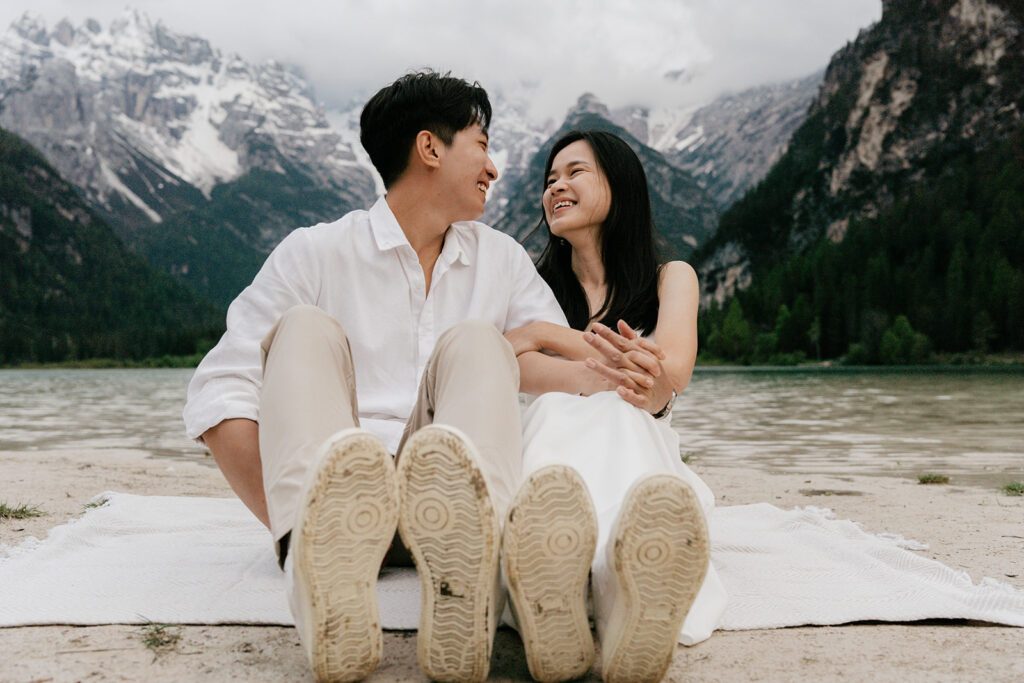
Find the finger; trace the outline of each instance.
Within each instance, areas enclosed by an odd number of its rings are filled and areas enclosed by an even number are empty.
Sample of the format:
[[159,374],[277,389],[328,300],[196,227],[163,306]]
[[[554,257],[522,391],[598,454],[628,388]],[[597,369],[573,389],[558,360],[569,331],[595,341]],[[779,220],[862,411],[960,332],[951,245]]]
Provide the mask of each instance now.
[[615,347],[621,351],[625,351],[632,347],[630,340],[617,333],[603,324],[596,323],[593,328],[596,333]]
[[620,319],[617,325],[620,335],[631,340],[636,340],[639,335],[624,320]]
[[621,371],[612,368],[592,358],[588,358],[585,362],[586,367],[587,367],[603,377],[617,384],[620,384],[628,380],[628,377]]
[[638,387],[647,390],[651,389],[654,384],[654,380],[649,374],[626,370],[621,371]]
[[659,377],[661,373],[660,361],[655,357],[646,351],[637,351],[633,350],[625,355],[631,362],[635,366],[645,371],[654,377]]
[[644,398],[635,392],[620,386],[616,391],[621,398],[636,407],[643,409],[646,403]]
[[661,360],[665,359],[666,355],[659,345],[652,341],[646,338],[638,337],[635,341],[640,347],[654,355]]
[[617,364],[621,362],[623,358],[622,352],[601,336],[590,333],[584,333],[583,338],[589,344],[609,361]]

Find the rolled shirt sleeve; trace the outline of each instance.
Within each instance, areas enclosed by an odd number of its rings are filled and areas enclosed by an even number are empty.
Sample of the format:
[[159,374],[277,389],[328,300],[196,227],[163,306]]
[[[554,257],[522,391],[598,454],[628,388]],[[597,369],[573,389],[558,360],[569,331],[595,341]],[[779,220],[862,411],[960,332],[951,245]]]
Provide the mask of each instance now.
[[187,435],[198,440],[205,431],[227,419],[244,417],[258,422],[260,389],[262,384],[262,359],[261,342],[284,312],[296,305],[317,303],[320,276],[316,259],[306,228],[294,231],[275,248],[252,282],[232,303],[227,312],[226,331],[217,344],[200,363],[188,386],[187,399],[183,414]]

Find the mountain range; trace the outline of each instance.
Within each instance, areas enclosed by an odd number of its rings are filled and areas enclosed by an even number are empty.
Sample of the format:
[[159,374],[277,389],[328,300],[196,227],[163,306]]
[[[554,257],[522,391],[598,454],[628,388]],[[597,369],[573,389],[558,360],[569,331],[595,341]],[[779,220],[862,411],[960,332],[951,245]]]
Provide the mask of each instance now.
[[833,56],[806,117],[767,176],[724,213],[714,235],[694,254],[702,282],[704,316],[702,333],[717,356],[770,362],[774,353],[849,357],[854,362],[900,362],[927,357],[927,348],[950,353],[1024,348],[1024,85],[1024,6],[1013,0],[884,0],[882,18]]
[[[0,125],[29,141],[136,253],[222,306],[249,282],[267,254],[292,228],[334,219],[351,209],[368,207],[383,189],[358,142],[358,105],[347,111],[326,111],[297,71],[275,61],[253,66],[236,55],[226,55],[201,37],[175,33],[136,10],[128,10],[107,28],[90,19],[77,26],[65,20],[51,28],[27,13],[0,38]],[[592,126],[620,132],[640,154],[650,177],[662,247],[667,257],[686,258],[714,232],[719,212],[768,171],[815,94],[818,74],[794,82],[740,93],[684,110],[628,108],[612,111],[592,96],[583,96],[560,123],[530,116],[530,86],[493,92],[492,150],[502,175],[491,191],[484,220],[521,238],[537,223],[539,169],[555,135],[574,126]]]

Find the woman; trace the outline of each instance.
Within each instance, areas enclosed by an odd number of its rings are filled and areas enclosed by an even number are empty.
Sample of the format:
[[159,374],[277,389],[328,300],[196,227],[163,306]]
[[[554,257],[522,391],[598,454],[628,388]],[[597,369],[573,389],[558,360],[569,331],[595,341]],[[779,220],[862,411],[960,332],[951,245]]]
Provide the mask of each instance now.
[[[640,160],[624,141],[608,132],[571,132],[557,141],[547,159],[542,211],[551,236],[537,267],[554,292],[573,329],[539,322],[507,333],[521,363],[543,364],[544,382],[521,389],[539,395],[524,415],[524,482],[506,519],[503,559],[511,599],[534,678],[561,681],[585,673],[594,655],[583,602],[588,570],[592,570],[595,618],[602,643],[602,674],[605,680],[657,680],[666,672],[677,639],[689,645],[709,637],[725,605],[725,593],[710,563],[705,517],[714,505],[713,493],[679,459],[678,437],[667,422],[675,396],[689,383],[696,354],[697,278],[692,268],[680,261],[658,266],[646,178]],[[552,576],[574,598],[564,605],[548,596]]]

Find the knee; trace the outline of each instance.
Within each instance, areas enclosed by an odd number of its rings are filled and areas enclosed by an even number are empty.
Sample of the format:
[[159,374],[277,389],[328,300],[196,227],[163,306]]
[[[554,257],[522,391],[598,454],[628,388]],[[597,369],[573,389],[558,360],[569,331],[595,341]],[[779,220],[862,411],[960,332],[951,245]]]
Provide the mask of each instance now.
[[307,304],[301,304],[289,308],[281,315],[280,320],[281,324],[295,324],[311,320],[316,320],[322,317],[329,317],[323,310],[313,305]]
[[278,328],[298,328],[314,330],[327,330],[340,333],[344,336],[340,323],[334,318],[321,309],[313,305],[304,304],[291,307],[279,318]]
[[515,356],[511,345],[494,325],[484,320],[470,319],[459,323],[445,331],[438,340],[437,349],[441,354],[450,354],[466,359],[476,357],[487,358],[510,357],[514,364]]
[[447,346],[460,345],[468,345],[476,348],[499,345],[503,342],[507,343],[503,336],[494,325],[486,321],[478,319],[469,319],[455,325],[444,332],[439,339],[439,343]]

